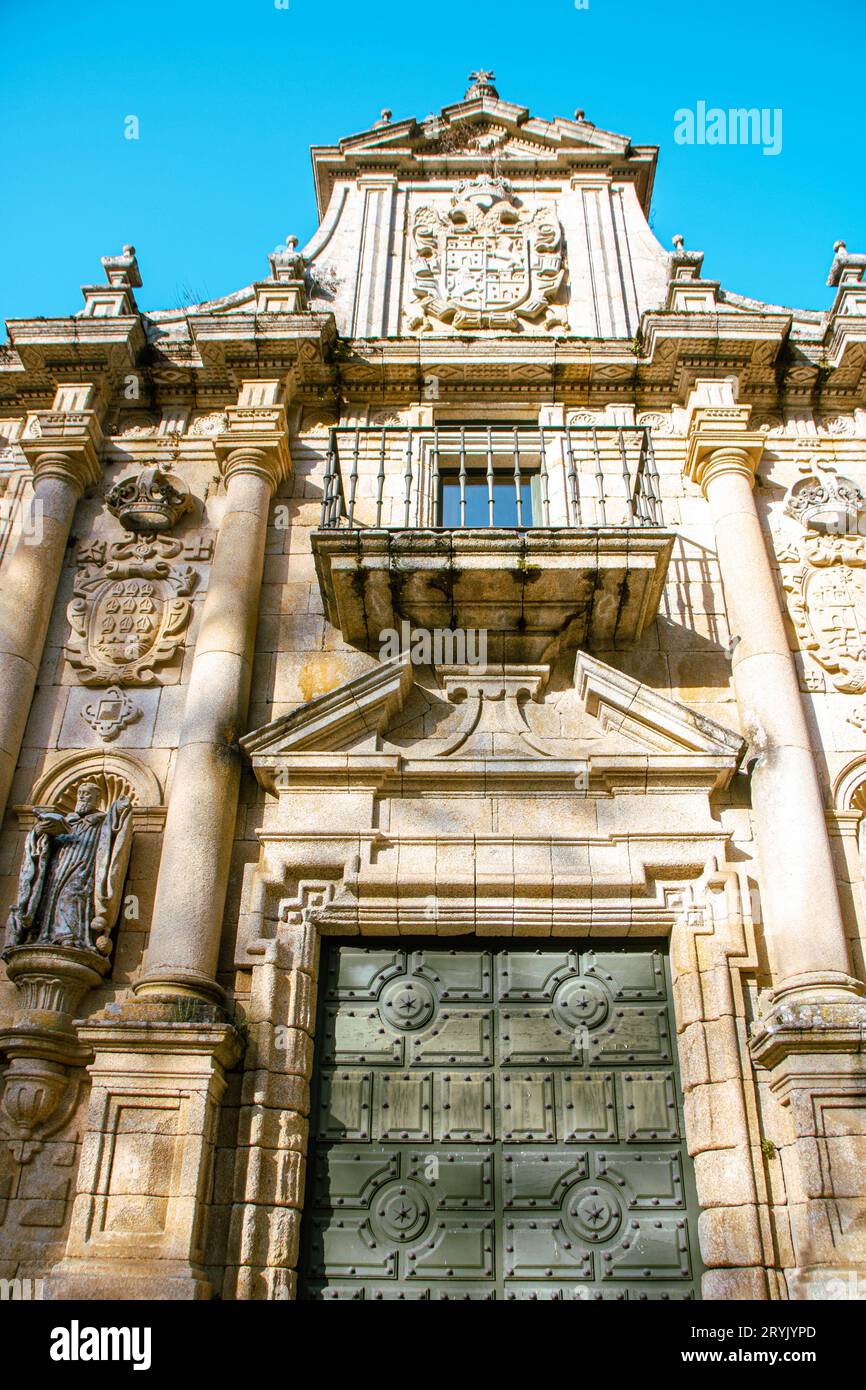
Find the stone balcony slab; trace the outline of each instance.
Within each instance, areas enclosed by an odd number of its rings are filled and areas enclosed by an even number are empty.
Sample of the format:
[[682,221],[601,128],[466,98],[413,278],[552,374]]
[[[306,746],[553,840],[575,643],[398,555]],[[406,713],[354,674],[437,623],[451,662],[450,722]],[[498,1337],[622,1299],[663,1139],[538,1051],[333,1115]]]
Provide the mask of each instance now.
[[527,530],[357,529],[348,531],[320,530],[311,539],[327,617],[349,643],[367,650],[378,650],[387,629],[398,630],[403,620],[420,629],[480,629],[500,639],[495,654],[498,659],[538,660],[555,647],[625,647],[635,642],[656,617],[673,544],[671,532],[645,527],[548,528]]

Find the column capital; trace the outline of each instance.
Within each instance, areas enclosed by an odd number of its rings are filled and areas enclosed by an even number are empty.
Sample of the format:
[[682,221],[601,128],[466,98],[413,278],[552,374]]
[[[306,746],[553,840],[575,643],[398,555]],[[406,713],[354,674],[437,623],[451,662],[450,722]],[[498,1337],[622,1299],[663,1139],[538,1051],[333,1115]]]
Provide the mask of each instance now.
[[759,432],[747,430],[750,407],[700,407],[694,411],[690,423],[684,472],[687,478],[701,487],[705,495],[709,481],[723,473],[738,473],[746,477],[751,485],[765,448],[765,436]]
[[226,481],[240,472],[252,473],[265,479],[273,491],[292,474],[292,463],[288,443],[288,427],[285,404],[280,398],[279,382],[245,382],[240,392],[238,404],[227,409],[227,429],[215,439],[214,444],[221,473]]
[[273,493],[281,483],[291,476],[292,468],[286,435],[275,432],[270,438],[261,434],[242,438],[229,438],[225,435],[214,441],[221,474],[226,483],[239,474],[250,474],[262,478]]
[[52,409],[48,411],[29,411],[19,444],[32,469],[35,482],[43,477],[57,479],[70,485],[79,496],[102,476],[101,459],[103,436],[99,415],[94,407],[95,389],[90,383],[58,386]]

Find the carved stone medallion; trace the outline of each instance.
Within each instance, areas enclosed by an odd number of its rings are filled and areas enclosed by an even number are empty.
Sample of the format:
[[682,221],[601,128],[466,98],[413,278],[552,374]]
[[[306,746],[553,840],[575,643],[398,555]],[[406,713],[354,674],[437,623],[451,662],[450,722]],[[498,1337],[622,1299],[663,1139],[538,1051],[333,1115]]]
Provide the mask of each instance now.
[[192,608],[187,598],[197,578],[191,566],[170,563],[184,550],[181,541],[160,537],[152,539],[130,537],[109,546],[105,563],[84,563],[75,577],[74,595],[67,612],[72,631],[65,653],[83,685],[145,685],[153,683],[155,668],[171,660],[177,651]]
[[554,1001],[554,1009],[558,1017],[567,1027],[575,1029],[587,1029],[598,1027],[607,1018],[610,1008],[610,1001],[607,992],[601,984],[595,980],[579,977],[569,980],[558,989]]
[[141,711],[119,687],[113,685],[99,698],[84,707],[82,717],[104,741],[111,741],[128,725],[140,717]]
[[430,1220],[430,1205],[427,1196],[417,1183],[396,1181],[388,1184],[376,1194],[372,1207],[371,1216],[374,1229],[378,1228],[380,1235],[390,1242],[409,1242],[417,1239],[424,1231]]
[[623,1213],[619,1197],[608,1183],[596,1181],[579,1183],[570,1190],[563,1207],[563,1224],[578,1240],[602,1244],[616,1235],[622,1223]]
[[553,209],[543,205],[531,212],[521,206],[507,180],[485,176],[459,183],[446,213],[429,204],[417,209],[412,230],[415,253],[413,294],[418,306],[410,322],[411,330],[432,331],[439,322],[461,330],[477,328],[519,329],[526,322],[542,321],[544,328],[565,327],[564,317],[550,306],[564,278],[561,229]]

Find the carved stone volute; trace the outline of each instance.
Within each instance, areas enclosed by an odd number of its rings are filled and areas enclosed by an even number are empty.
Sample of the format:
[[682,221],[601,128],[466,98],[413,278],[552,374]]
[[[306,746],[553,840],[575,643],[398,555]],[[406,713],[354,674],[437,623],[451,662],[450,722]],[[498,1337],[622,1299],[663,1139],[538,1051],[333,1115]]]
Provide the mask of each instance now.
[[9,1060],[0,1107],[0,1115],[13,1156],[23,1164],[42,1148],[43,1141],[62,1127],[75,1108],[82,1077],[80,1069],[90,1056],[78,1041],[73,1019],[85,994],[100,983],[110,967],[107,957],[94,951],[51,945],[8,946],[2,956],[19,996],[13,1026],[0,1032],[0,1050]]

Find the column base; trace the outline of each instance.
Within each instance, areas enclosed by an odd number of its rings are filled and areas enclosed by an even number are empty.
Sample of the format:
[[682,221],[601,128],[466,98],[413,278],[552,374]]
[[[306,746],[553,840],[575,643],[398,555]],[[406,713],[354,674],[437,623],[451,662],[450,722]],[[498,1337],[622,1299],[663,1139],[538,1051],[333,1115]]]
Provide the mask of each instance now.
[[213,1299],[214,1291],[204,1272],[182,1262],[158,1261],[138,1266],[132,1261],[125,1261],[119,1270],[115,1261],[66,1260],[56,1267],[45,1283],[45,1297],[53,1301],[197,1301]]
[[805,974],[787,979],[765,996],[763,1010],[752,1027],[750,1050],[757,1064],[770,1068],[791,1054],[804,1052],[859,1053],[866,1047],[866,987],[858,979],[834,972],[823,974]]
[[765,1009],[752,1026],[752,1035],[749,1047],[756,1062],[771,1069],[794,1052],[861,1052],[866,1045],[866,1000],[861,982],[845,976],[802,976],[784,983],[767,996]]
[[175,1004],[132,1000],[79,1027],[79,1039],[92,1050],[92,1088],[83,1142],[78,1182],[65,1255],[52,1276],[50,1296],[55,1299],[139,1300],[144,1299],[202,1300],[214,1296],[204,1271],[206,1235],[219,1104],[225,1088],[225,1071],[238,1061],[242,1048],[237,1031],[223,1022],[170,1018]]
[[141,998],[174,999],[182,998],[195,999],[223,1008],[226,1001],[225,991],[211,976],[195,970],[182,968],[173,968],[150,973],[136,984],[134,988],[135,995]]
[[764,1013],[754,1025],[750,1048],[755,1063],[770,1072],[769,1085],[787,1116],[788,1138],[781,1148],[796,1265],[788,1274],[790,1297],[807,1300],[853,1296],[842,1292],[821,1292],[830,1285],[841,1290],[852,1279],[859,1284],[861,1298],[866,1290],[866,1232],[862,1218],[866,1196],[866,1003],[859,982],[851,980],[851,990],[831,979],[826,989],[813,988],[810,994],[802,982],[773,992]]

